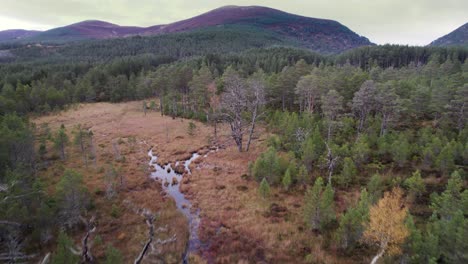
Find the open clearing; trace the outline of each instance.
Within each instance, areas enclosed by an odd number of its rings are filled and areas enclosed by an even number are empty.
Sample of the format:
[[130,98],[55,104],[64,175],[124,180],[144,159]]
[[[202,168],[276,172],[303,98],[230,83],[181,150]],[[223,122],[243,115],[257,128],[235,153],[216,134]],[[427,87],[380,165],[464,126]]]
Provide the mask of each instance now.
[[[135,213],[135,208],[145,208],[158,213],[156,227],[168,227],[165,231],[157,234],[158,238],[164,239],[176,234],[176,242],[161,246],[161,254],[149,254],[146,260],[159,260],[166,263],[179,263],[188,238],[187,220],[176,208],[174,202],[163,191],[160,183],[149,178],[148,151],[151,147],[158,156],[158,163],[176,162],[190,157],[191,153],[198,151],[203,155],[191,164],[192,175],[184,177],[181,188],[194,207],[200,209],[201,223],[199,234],[204,246],[200,253],[192,256],[192,262],[239,263],[266,263],[303,262],[305,256],[312,253],[316,261],[329,263],[344,262],[335,256],[327,255],[318,245],[322,237],[311,237],[302,225],[302,192],[292,195],[274,188],[271,197],[265,201],[258,195],[256,182],[248,178],[248,164],[256,159],[265,148],[266,133],[256,140],[248,153],[239,153],[229,136],[229,128],[223,125],[219,130],[219,141],[223,147],[216,152],[207,153],[214,129],[197,121],[194,136],[188,136],[188,120],[164,117],[158,112],[149,112],[145,115],[141,109],[142,101],[114,104],[106,103],[84,104],[58,114],[32,119],[39,127],[46,122],[53,132],[63,123],[70,136],[73,127],[79,124],[93,131],[97,160],[96,164],[92,163],[86,168],[77,147],[69,145],[68,158],[65,162],[57,161],[40,174],[53,186],[61,177],[64,167],[75,169],[83,174],[84,180],[94,200],[95,208],[89,213],[97,216],[98,226],[97,233],[104,242],[94,246],[93,252],[98,258],[104,255],[106,241],[113,241],[113,245],[123,252],[126,262],[132,262],[139,253],[147,237],[147,228],[143,217]],[[105,197],[105,171],[110,164],[119,169],[124,177],[124,186],[120,188],[119,197],[110,200]],[[117,151],[124,160],[116,161]],[[78,242],[82,233],[76,232],[75,237]],[[118,207],[118,216],[113,212]],[[49,153],[55,152],[50,148]]]

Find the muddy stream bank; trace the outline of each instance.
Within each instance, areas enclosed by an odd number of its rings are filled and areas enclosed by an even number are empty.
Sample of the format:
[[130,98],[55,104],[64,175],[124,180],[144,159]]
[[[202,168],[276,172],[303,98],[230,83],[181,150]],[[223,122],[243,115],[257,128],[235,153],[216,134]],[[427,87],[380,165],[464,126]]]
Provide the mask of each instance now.
[[[169,196],[173,198],[179,211],[187,218],[189,226],[189,241],[183,256],[183,263],[188,263],[188,257],[190,253],[194,253],[206,247],[206,246],[200,239],[198,233],[200,222],[200,210],[193,208],[191,203],[180,190],[180,185],[183,179],[185,172],[186,177],[191,174],[190,166],[193,161],[200,157],[199,153],[194,152],[189,159],[181,162],[176,162],[172,168],[171,163],[162,166],[156,162],[158,158],[152,149],[147,153],[150,158],[149,166],[152,168],[150,176],[153,179],[160,181],[164,190]],[[181,165],[184,167],[182,172]]]

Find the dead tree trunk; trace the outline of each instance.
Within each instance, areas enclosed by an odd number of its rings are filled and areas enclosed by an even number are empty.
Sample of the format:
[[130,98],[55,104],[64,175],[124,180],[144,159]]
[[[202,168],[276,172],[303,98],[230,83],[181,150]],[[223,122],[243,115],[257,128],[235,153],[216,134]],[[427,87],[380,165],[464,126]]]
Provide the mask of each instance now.
[[331,187],[331,182],[334,169],[339,158],[340,157],[334,157],[331,149],[328,144],[328,143],[325,142],[325,144],[327,148],[328,153],[327,154],[327,159],[328,177],[328,183]]
[[94,261],[94,257],[92,256],[91,249],[91,243],[89,242],[91,234],[95,232],[96,230],[95,219],[94,215],[89,221],[83,218],[81,218],[81,219],[86,226],[87,231],[85,235],[82,240],[82,245],[81,256],[82,260],[81,263],[93,263]]
[[148,213],[145,214],[146,219],[146,223],[149,229],[148,235],[149,237],[142,250],[137,258],[135,259],[134,264],[139,264],[141,263],[151,244],[153,240],[154,236],[154,227],[153,223],[154,221],[154,217],[152,214]]

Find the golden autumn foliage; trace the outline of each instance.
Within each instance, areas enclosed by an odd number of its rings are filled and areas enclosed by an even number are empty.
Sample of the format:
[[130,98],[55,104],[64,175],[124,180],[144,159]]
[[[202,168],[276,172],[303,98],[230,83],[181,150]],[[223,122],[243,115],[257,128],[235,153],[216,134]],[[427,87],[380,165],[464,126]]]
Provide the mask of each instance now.
[[407,216],[407,209],[403,206],[402,190],[399,188],[395,188],[390,192],[386,192],[383,198],[378,201],[378,203],[370,208],[370,221],[364,234],[364,239],[369,243],[378,245],[380,248],[377,259],[385,253],[393,255],[401,252],[400,246],[409,234],[408,230],[404,223]]

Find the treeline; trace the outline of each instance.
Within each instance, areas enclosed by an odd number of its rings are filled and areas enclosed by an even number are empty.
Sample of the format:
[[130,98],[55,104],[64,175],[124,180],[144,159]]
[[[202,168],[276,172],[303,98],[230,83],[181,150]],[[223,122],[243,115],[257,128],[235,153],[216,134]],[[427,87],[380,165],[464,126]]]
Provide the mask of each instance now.
[[95,62],[104,63],[114,58],[121,57],[143,55],[151,54],[157,56],[165,56],[179,59],[196,56],[202,56],[211,53],[223,54],[236,53],[249,49],[276,46],[281,46],[298,47],[298,46],[273,33],[259,30],[254,28],[241,26],[225,26],[221,27],[203,29],[190,32],[178,33],[147,37],[136,36],[134,37],[102,40],[84,41],[61,45],[53,44],[37,44],[23,45],[19,47],[12,46],[11,52],[16,56],[16,61],[20,62],[29,61],[49,61],[64,62],[68,61],[83,62]]
[[[145,78],[162,65],[166,67],[181,67],[185,65],[193,72],[197,71],[203,64],[209,66],[211,71],[214,75],[221,75],[227,67],[231,65],[245,75],[249,75],[259,69],[271,75],[273,86],[282,93],[281,103],[283,108],[291,109],[293,98],[291,85],[295,87],[293,70],[303,71],[308,69],[293,68],[300,59],[304,60],[307,64],[326,68],[325,72],[335,71],[333,78],[339,92],[348,99],[352,96],[360,82],[381,71],[395,75],[402,73],[411,74],[413,79],[423,67],[430,56],[429,63],[435,67],[442,65],[449,67],[448,71],[461,70],[466,52],[462,49],[427,49],[422,59],[418,57],[400,64],[400,68],[388,67],[387,62],[379,64],[378,59],[382,57],[371,53],[371,58],[355,61],[353,52],[341,55],[335,62],[332,58],[302,50],[287,48],[264,48],[250,50],[235,54],[210,53],[205,55],[176,62],[181,56],[160,55],[154,54],[123,57],[100,63],[90,60],[75,62],[72,57],[63,57],[68,61],[63,63],[50,58],[43,62],[33,62],[0,64],[0,86],[2,87],[0,99],[0,113],[15,111],[19,113],[34,112],[44,113],[54,109],[60,109],[71,103],[101,101],[110,101],[115,102],[128,100],[141,99],[153,93],[145,91]],[[387,47],[387,57],[395,60],[392,50],[398,51],[402,47]],[[286,78],[281,79],[280,76],[291,76],[292,80],[287,83]],[[375,50],[381,47],[369,47],[362,50]],[[408,51],[427,48],[407,48]],[[362,61],[366,61],[366,65],[360,65]],[[394,77],[389,76],[384,78],[390,79]],[[82,50],[83,55],[88,51]],[[177,75],[173,79],[180,79]]]

